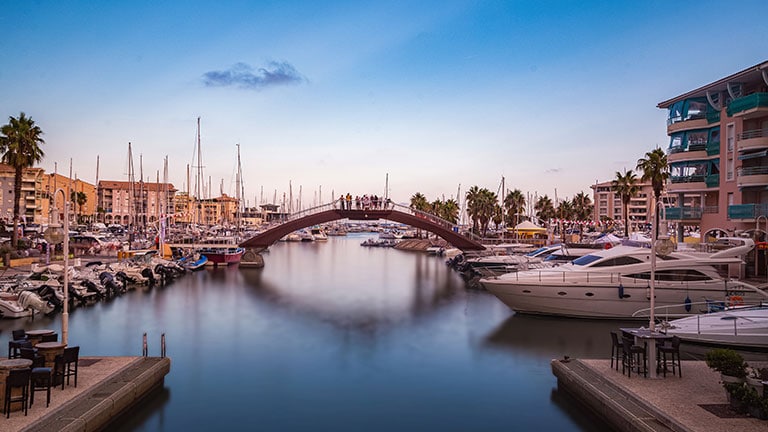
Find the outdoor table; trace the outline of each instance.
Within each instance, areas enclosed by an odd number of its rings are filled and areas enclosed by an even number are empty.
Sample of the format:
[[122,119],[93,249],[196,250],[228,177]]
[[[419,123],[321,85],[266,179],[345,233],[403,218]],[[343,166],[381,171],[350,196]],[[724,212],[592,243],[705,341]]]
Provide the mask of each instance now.
[[35,347],[39,344],[43,336],[54,334],[56,330],[44,329],[34,330],[26,331],[26,335],[31,344]]
[[643,327],[639,328],[620,328],[623,334],[634,337],[635,344],[638,345],[642,342],[647,347],[648,340],[652,341],[650,348],[646,351],[649,358],[650,368],[650,372],[649,376],[652,378],[658,378],[657,373],[656,342],[658,340],[665,340],[672,339],[673,336],[656,331],[652,331],[646,328]]
[[[0,407],[4,406],[5,400],[5,385],[7,377],[8,377],[11,369],[19,369],[30,368],[32,365],[32,360],[16,358],[18,359],[15,359],[0,360]],[[12,406],[10,411],[17,411],[21,409],[21,405],[15,408]],[[18,389],[13,392],[19,392],[22,390]]]
[[36,347],[39,355],[43,356],[45,360],[45,366],[53,369],[55,365],[55,359],[57,355],[61,355],[64,353],[64,349],[67,345],[63,343],[59,342],[42,342],[38,343]]

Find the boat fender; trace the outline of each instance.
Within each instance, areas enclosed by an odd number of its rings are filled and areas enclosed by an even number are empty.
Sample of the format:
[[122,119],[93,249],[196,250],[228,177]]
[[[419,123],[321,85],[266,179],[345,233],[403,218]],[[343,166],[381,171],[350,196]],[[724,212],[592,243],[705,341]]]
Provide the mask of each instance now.
[[692,302],[691,300],[687,295],[684,302],[685,304],[685,308],[686,312],[690,312],[692,308]]
[[620,283],[618,287],[618,295],[619,299],[623,299],[624,297],[624,288],[622,283]]

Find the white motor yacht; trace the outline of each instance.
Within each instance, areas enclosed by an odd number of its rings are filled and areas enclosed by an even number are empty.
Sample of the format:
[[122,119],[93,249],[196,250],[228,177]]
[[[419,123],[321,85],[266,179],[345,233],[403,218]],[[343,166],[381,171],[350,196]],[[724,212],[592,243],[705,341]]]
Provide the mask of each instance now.
[[314,238],[314,241],[326,241],[328,240],[328,236],[326,232],[322,227],[318,226],[314,226],[309,229],[309,230],[311,234]]
[[759,349],[768,349],[768,303],[755,306],[736,307],[721,311],[704,314],[699,314],[662,323],[662,328],[666,330],[667,334],[679,336],[683,341],[714,345]]
[[[647,319],[648,315],[634,313],[649,306],[651,293],[651,248],[619,246],[610,249],[599,250],[557,267],[515,272],[495,277],[481,278],[480,283],[516,312],[586,318],[629,319]],[[687,314],[684,304],[705,299],[724,301],[730,296],[738,296],[748,303],[756,303],[768,298],[768,294],[751,285],[729,278],[727,270],[731,265],[740,266],[744,255],[754,247],[754,241],[746,239],[740,245],[711,254],[674,252],[657,257],[655,267],[655,306],[666,307],[667,314]]]
[[29,309],[21,306],[19,302],[19,297],[17,293],[0,292],[0,317],[5,318],[12,318],[10,319],[26,317],[32,315],[32,311]]

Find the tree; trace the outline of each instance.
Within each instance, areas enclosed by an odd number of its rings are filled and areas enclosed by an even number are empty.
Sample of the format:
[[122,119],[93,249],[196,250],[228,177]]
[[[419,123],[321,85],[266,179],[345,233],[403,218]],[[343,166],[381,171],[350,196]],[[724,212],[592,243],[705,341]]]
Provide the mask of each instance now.
[[659,234],[659,215],[657,211],[657,206],[663,190],[670,175],[666,153],[659,147],[645,154],[645,158],[642,158],[637,161],[636,169],[643,172],[641,181],[650,181],[654,192],[654,210],[655,218],[654,222],[656,229],[657,238]]
[[625,237],[629,237],[628,206],[631,198],[638,193],[639,189],[637,185],[637,178],[632,170],[625,170],[624,175],[620,172],[616,171],[616,177],[612,182],[612,190],[621,197],[623,208],[623,216],[625,228],[624,233]]
[[[430,205],[425,196],[419,192],[417,192],[411,197],[410,202],[410,208],[414,210],[424,212],[428,212],[430,208]],[[417,233],[418,237],[421,238],[421,230],[418,228]]]
[[508,193],[503,202],[506,222],[509,225],[516,225],[519,221],[518,215],[525,211],[526,199],[522,191],[518,189],[514,189]]
[[574,217],[578,220],[585,221],[590,219],[593,212],[593,208],[591,198],[582,191],[573,197],[572,202],[574,213]]
[[537,200],[534,206],[537,218],[541,221],[547,221],[547,222],[551,219],[555,218],[556,214],[555,208],[552,200],[546,194]]
[[71,193],[71,198],[70,200],[73,204],[75,208],[75,213],[77,216],[78,223],[82,223],[82,208],[87,202],[87,195],[81,191],[77,192],[73,190]]
[[472,231],[477,234],[479,227],[479,218],[481,202],[481,189],[477,186],[472,186],[467,192],[465,197],[467,206],[466,210],[468,215],[472,221],[473,226]]
[[9,123],[0,128],[0,151],[2,155],[2,162],[12,167],[15,171],[14,180],[14,205],[13,209],[14,221],[14,229],[12,235],[12,243],[14,247],[18,247],[18,225],[20,218],[20,205],[23,170],[31,167],[42,160],[45,152],[38,146],[44,143],[42,130],[37,126],[32,118],[27,116],[21,111],[19,118],[9,117]]

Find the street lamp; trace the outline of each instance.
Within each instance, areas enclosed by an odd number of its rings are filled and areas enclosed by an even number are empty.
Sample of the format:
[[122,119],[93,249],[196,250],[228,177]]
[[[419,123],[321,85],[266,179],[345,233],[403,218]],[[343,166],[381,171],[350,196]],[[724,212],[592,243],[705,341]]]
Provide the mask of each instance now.
[[[662,255],[667,255],[671,250],[668,237],[661,238],[657,239],[658,227],[660,220],[664,218],[663,212],[665,208],[663,201],[657,201],[654,207],[652,218],[654,222],[652,225],[651,244],[651,262],[650,285],[649,291],[650,299],[650,308],[649,329],[651,333],[655,332],[655,287],[656,281],[655,272],[656,268],[657,248]],[[651,378],[657,378],[656,366],[656,349],[655,342],[650,344],[648,356],[649,356],[653,365],[651,369]],[[662,216],[656,224],[656,212],[659,208],[661,204]]]
[[[69,254],[69,203],[63,189],[57,189],[53,196],[53,200],[54,216],[52,222],[44,233],[44,237],[49,245],[47,252],[47,262],[50,251],[50,244],[57,245],[63,242],[64,264],[63,287],[63,298],[62,329],[62,343],[66,345],[68,338],[68,276]],[[58,211],[56,205],[56,196],[60,190],[65,197],[64,206],[65,212],[64,225],[63,230],[58,222]]]

